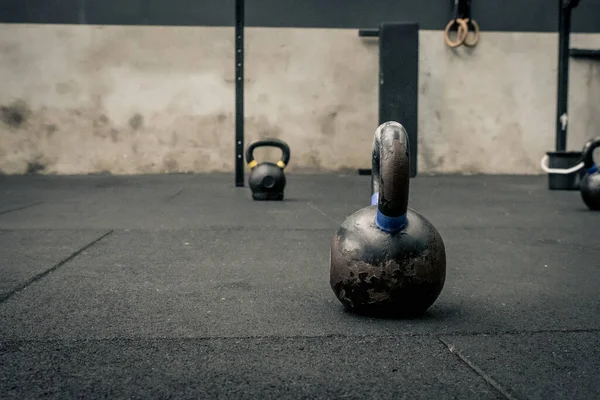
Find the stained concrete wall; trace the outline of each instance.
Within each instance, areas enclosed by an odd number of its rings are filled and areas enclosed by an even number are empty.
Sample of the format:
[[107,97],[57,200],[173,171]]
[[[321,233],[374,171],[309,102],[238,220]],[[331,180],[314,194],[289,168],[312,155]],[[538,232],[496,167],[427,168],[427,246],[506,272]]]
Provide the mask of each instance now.
[[[0,172],[19,173],[30,171],[65,174],[106,172],[115,174],[134,173],[234,171],[234,60],[233,27],[98,26],[82,25],[7,25],[0,25],[0,108]],[[540,173],[539,161],[545,152],[554,148],[556,100],[557,33],[484,32],[477,48],[453,50],[445,46],[441,31],[421,30],[420,35],[419,128],[419,173]],[[246,37],[246,142],[263,136],[281,137],[293,148],[290,171],[335,170],[369,167],[372,136],[377,124],[378,41],[358,38],[356,29],[247,28]],[[597,61],[571,60],[568,148],[579,149],[588,137],[600,134],[600,65]],[[600,34],[572,34],[572,47],[600,48]],[[276,152],[258,151],[257,155],[276,159]]]

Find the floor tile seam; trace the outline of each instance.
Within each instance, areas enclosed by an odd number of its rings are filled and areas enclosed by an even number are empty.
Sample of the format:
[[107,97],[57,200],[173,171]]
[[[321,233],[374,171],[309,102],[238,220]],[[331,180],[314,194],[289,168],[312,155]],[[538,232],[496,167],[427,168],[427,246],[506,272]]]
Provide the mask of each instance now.
[[406,332],[393,335],[391,334],[360,334],[356,335],[348,334],[297,335],[258,335],[236,336],[164,336],[150,337],[120,336],[100,338],[51,338],[43,339],[39,338],[21,339],[16,339],[8,337],[0,338],[0,343],[49,343],[58,342],[62,343],[67,342],[74,343],[85,342],[154,342],[197,341],[247,341],[258,340],[319,339],[387,339],[394,339],[414,337],[417,338],[430,338],[436,340],[446,340],[443,338],[470,337],[474,337],[483,336],[488,337],[545,334],[600,333],[600,328],[597,329],[557,330],[513,331],[483,332],[470,332],[465,333],[459,332],[438,332],[424,333]]
[[0,295],[0,305],[35,282],[39,281],[49,274],[57,270],[74,259],[79,255],[112,234],[115,231],[109,230],[109,231],[85,245],[51,267],[36,275],[6,293]]
[[484,371],[476,364],[467,357],[453,344],[444,340],[444,339],[440,337],[439,340],[449,352],[457,358],[461,363],[465,365],[486,382],[490,387],[501,395],[508,400],[518,400],[511,394],[510,390],[504,387],[491,376]]
[[37,203],[33,203],[18,207],[6,210],[0,211],[0,216],[3,215],[14,212],[22,210],[36,206],[44,204],[44,202],[35,202]]

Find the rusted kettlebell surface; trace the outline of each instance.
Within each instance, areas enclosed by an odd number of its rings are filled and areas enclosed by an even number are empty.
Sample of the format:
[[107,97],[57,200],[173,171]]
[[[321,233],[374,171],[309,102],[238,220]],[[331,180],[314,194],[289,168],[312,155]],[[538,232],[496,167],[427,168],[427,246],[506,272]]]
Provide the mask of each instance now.
[[584,169],[587,170],[585,175],[580,184],[580,193],[583,200],[587,207],[591,210],[596,211],[600,211],[600,173],[598,168],[594,161],[594,150],[600,146],[600,136],[585,143],[582,153],[582,159],[584,163]]
[[[245,154],[248,165],[251,169],[248,180],[248,183],[252,192],[252,196],[254,200],[283,200],[286,181],[284,170],[290,159],[290,149],[286,142],[279,139],[270,138],[253,141],[248,147]],[[266,162],[258,163],[254,157],[254,150],[259,147],[276,147],[282,150],[282,154],[281,159],[276,163]]]
[[378,316],[416,317],[422,315],[436,300],[444,287],[446,272],[446,256],[444,243],[439,233],[427,219],[408,206],[409,192],[409,146],[407,133],[402,125],[396,122],[386,122],[379,126],[374,136],[372,158],[371,205],[356,212],[347,218],[333,236],[330,247],[330,284],[339,301],[348,309],[357,313]]

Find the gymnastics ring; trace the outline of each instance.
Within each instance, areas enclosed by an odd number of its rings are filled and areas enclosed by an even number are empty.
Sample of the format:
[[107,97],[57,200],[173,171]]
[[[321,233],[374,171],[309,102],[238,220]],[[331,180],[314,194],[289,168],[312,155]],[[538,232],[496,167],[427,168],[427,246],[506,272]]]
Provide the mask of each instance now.
[[472,40],[469,40],[469,32],[467,32],[467,36],[466,36],[464,41],[463,42],[464,45],[468,47],[473,47],[479,42],[480,36],[480,30],[479,26],[475,20],[474,19],[466,18],[468,19],[464,19],[465,23],[468,29],[470,23],[472,25],[473,29],[474,36]]
[[[452,19],[447,25],[444,32],[444,41],[449,47],[454,48],[459,46],[464,43],[465,40],[468,35],[468,26],[464,19]],[[458,23],[457,33],[458,37],[456,42],[452,42],[449,37],[449,33],[451,28]]]

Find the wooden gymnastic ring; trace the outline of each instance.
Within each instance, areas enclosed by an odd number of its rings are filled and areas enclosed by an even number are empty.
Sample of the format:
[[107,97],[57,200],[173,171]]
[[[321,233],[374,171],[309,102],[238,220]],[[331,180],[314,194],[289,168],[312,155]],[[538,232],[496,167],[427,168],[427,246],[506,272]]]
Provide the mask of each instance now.
[[480,30],[479,26],[475,20],[468,18],[464,20],[468,30],[469,24],[471,24],[473,28],[473,32],[474,36],[472,40],[469,40],[469,32],[467,32],[467,36],[465,38],[463,42],[464,45],[468,47],[473,47],[479,42],[480,36]]
[[[444,40],[447,45],[452,48],[458,47],[463,43],[466,38],[468,34],[468,27],[464,19],[452,19],[447,25],[444,32]],[[455,42],[452,42],[449,37],[450,29],[456,24],[458,24],[457,34],[459,39]]]

